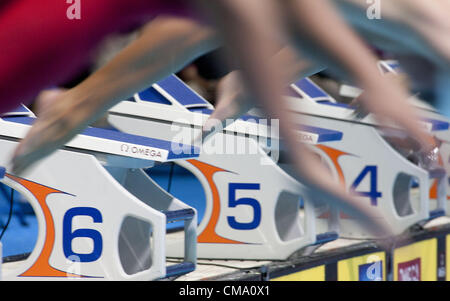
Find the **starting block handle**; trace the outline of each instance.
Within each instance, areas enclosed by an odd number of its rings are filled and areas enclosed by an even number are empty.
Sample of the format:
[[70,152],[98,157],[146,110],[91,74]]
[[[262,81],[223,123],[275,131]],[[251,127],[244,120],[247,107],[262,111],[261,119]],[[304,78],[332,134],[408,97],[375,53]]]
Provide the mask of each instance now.
[[196,267],[197,266],[193,263],[189,262],[181,262],[183,263],[176,264],[169,266],[166,267],[166,274],[165,278],[177,276],[186,274],[194,271]]
[[437,209],[430,211],[429,218],[428,220],[436,219],[437,218],[443,216],[447,215],[446,214],[445,210],[443,209],[437,208],[439,209]]
[[184,221],[185,225],[185,248],[184,261],[178,264],[171,265],[166,267],[166,273],[165,278],[182,275],[192,272],[196,269],[196,249],[191,247],[193,242],[194,244],[197,242],[196,227],[196,212],[192,209],[184,209],[169,211],[162,211],[166,216],[166,223],[169,223],[177,221]]
[[168,211],[164,211],[162,212],[166,215],[166,219],[167,223],[169,223],[182,220],[187,220],[192,219],[195,215],[195,214],[194,210],[190,209],[182,209],[180,210]]
[[324,233],[316,235],[316,241],[314,244],[314,245],[318,245],[327,243],[335,240],[339,238],[339,234],[338,233],[334,231]]

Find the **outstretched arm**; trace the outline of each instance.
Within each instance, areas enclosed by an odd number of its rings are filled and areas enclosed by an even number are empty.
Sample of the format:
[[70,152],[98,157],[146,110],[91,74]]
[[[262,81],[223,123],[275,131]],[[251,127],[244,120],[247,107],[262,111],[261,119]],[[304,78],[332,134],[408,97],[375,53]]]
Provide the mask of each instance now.
[[[286,85],[297,78],[305,76],[311,68],[316,69],[324,65],[338,73],[351,79],[366,90],[364,97],[360,103],[370,112],[374,113],[380,124],[393,124],[405,129],[418,143],[419,147],[425,150],[432,148],[432,138],[423,130],[418,121],[418,111],[408,101],[408,94],[406,89],[383,77],[377,69],[377,61],[375,57],[362,41],[344,23],[326,0],[311,1],[305,0],[288,0],[282,5],[283,19],[289,30],[290,36],[299,52],[308,58],[309,62],[294,53],[292,47],[285,47],[271,59],[271,70],[270,75],[273,79],[280,78],[284,79]],[[227,118],[235,119],[251,108],[247,91],[240,91],[239,86],[240,76],[237,72],[233,72],[223,79],[220,86],[216,110],[205,125],[205,135],[209,135],[208,129],[221,121],[223,126]],[[259,42],[252,53],[253,57],[262,51]],[[273,68],[280,68],[282,76],[275,77]],[[243,37],[241,43],[258,43],[249,41],[255,37],[247,38]],[[253,10],[257,11],[262,6],[261,2],[256,4]],[[232,38],[237,38],[237,33],[233,33]],[[272,27],[277,25],[273,22]]]
[[409,103],[407,90],[382,76],[377,68],[377,60],[358,36],[343,21],[328,0],[311,1],[307,0],[288,0],[285,12],[287,23],[291,30],[294,43],[306,56],[316,61],[325,62],[334,71],[351,79],[366,91],[362,104],[379,119],[380,124],[395,124],[406,130],[410,136],[415,138],[425,150],[431,147],[432,140],[420,125],[418,110]]
[[128,46],[106,65],[94,73],[77,86],[63,93],[43,112],[15,151],[12,161],[14,173],[19,173],[33,163],[59,148],[69,141],[83,129],[101,116],[112,106],[139,91],[177,71],[196,57],[217,47],[220,42],[212,29],[204,25],[185,19],[167,17],[154,19],[144,30],[140,38]]

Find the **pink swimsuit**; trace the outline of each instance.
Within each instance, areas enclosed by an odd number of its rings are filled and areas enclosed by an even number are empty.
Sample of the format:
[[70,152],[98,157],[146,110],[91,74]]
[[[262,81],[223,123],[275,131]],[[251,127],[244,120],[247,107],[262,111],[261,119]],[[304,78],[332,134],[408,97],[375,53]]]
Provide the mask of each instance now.
[[[101,41],[108,35],[128,28],[137,24],[143,24],[161,14],[166,14],[196,18],[194,10],[187,4],[188,0],[26,0],[8,0],[4,2],[0,1],[0,68],[0,113],[6,112],[16,107],[21,103],[29,103],[42,89],[59,84],[69,79],[89,63],[92,52]],[[75,14],[77,1],[80,5],[79,15]]]

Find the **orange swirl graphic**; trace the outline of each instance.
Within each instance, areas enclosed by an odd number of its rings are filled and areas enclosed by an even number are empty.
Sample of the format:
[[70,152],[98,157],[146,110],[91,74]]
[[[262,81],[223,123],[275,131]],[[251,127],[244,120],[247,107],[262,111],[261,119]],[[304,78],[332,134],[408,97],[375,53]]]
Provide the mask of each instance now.
[[63,271],[58,270],[50,266],[49,261],[51,253],[53,249],[55,238],[55,230],[53,218],[49,209],[46,203],[46,198],[53,193],[64,193],[64,192],[36,183],[20,178],[7,174],[6,176],[20,184],[28,190],[37,200],[42,209],[44,216],[46,227],[46,235],[43,247],[40,254],[35,262],[29,269],[20,275],[24,277],[79,277],[79,275],[69,274]]
[[345,187],[345,180],[343,171],[338,161],[341,156],[346,155],[350,155],[349,153],[343,152],[339,150],[322,145],[316,145],[316,147],[323,151],[330,159],[332,161],[335,168],[338,174],[339,179],[342,185]]
[[186,160],[191,164],[199,170],[203,174],[207,181],[211,190],[212,195],[213,205],[211,216],[208,224],[202,232],[198,237],[198,243],[212,243],[235,244],[243,244],[243,242],[236,241],[225,238],[217,234],[215,230],[220,214],[220,196],[217,187],[214,182],[213,179],[214,174],[218,172],[228,172],[228,171],[205,163],[195,160]]
[[[432,186],[430,187],[429,196],[430,199],[438,199],[438,179],[434,179],[433,182]],[[438,154],[438,164],[442,167],[444,167],[444,164],[442,156],[440,152]],[[448,195],[446,196],[447,200],[450,200],[450,196]],[[436,141],[440,141],[436,138],[435,139]],[[439,142],[442,143],[442,141]]]
[[[340,157],[346,155],[352,155],[350,154],[342,151],[329,147],[322,145],[316,145],[316,147],[323,151],[329,158],[332,162],[338,174],[339,180],[341,184],[345,187],[346,186],[344,174],[342,168],[338,162]],[[330,212],[326,212],[317,218],[326,219],[330,217]],[[340,211],[340,218],[347,219],[351,217],[346,214]]]

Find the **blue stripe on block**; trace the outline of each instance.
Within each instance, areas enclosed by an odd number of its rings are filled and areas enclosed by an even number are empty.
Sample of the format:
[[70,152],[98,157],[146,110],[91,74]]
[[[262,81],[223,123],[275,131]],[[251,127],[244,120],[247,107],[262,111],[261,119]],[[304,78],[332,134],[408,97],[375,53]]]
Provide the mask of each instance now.
[[204,105],[206,106],[210,104],[204,99],[197,94],[182,81],[174,75],[172,75],[167,78],[158,82],[157,84],[183,106]]
[[13,110],[6,113],[5,115],[12,115],[25,114],[29,114],[30,112],[30,110],[26,107],[23,105],[20,106]]
[[257,116],[251,115],[242,115],[239,119],[244,121],[251,122],[259,123],[263,118]]
[[384,72],[389,72],[391,68],[394,72],[400,73],[404,73],[404,72],[399,62],[395,61],[382,61],[380,65],[383,68]]
[[214,112],[213,111],[212,109],[200,108],[190,108],[189,111],[195,113],[201,113],[206,115],[210,115]]
[[10,116],[12,117],[3,117],[2,120],[10,122],[19,123],[28,125],[32,125],[36,119],[37,118],[27,117],[14,117]]
[[449,123],[444,121],[437,120],[429,118],[424,118],[422,119],[424,122],[431,123],[432,127],[431,131],[441,131],[448,130],[449,128]]
[[[79,135],[82,135],[115,141],[119,142],[128,143],[150,147],[169,151],[168,159],[175,159],[188,158],[199,155],[199,148],[193,146],[176,143],[177,151],[173,150],[171,141],[162,140],[158,139],[135,135],[124,133],[116,130],[88,127]],[[33,124],[36,118],[26,117],[6,117],[1,119],[5,121],[29,125]]]
[[329,98],[329,95],[326,93],[308,78],[304,78],[293,84],[300,89],[311,98]]
[[341,141],[343,137],[343,133],[339,131],[332,130],[316,127],[303,125],[299,125],[299,130],[313,134],[315,134],[319,136],[318,141],[318,143],[336,141]]
[[28,113],[31,111],[23,105],[20,106],[14,110],[10,112],[19,113]]
[[397,62],[392,62],[388,64],[390,68],[391,68],[396,71],[400,71],[400,72],[402,71],[401,68],[400,64]]
[[171,102],[168,100],[162,95],[161,95],[155,88],[151,87],[147,89],[138,93],[139,96],[142,101],[163,104],[167,105],[171,105]]

